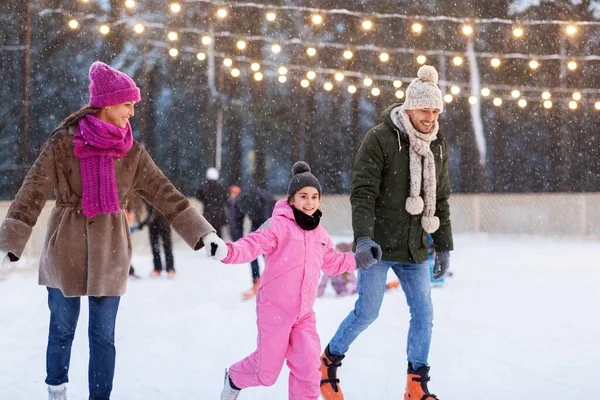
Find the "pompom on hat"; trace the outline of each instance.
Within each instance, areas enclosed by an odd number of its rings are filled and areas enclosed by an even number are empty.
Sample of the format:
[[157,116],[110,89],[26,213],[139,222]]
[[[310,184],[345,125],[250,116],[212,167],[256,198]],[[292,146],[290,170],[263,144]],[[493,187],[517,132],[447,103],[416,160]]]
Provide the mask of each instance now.
[[112,68],[106,64],[96,60],[91,66],[89,72],[89,78],[91,82],[89,89],[90,95],[89,105],[93,108],[101,108],[112,105],[121,104],[127,102],[139,102],[141,99],[140,90],[129,76],[122,72]]
[[413,80],[407,88],[405,101],[402,107],[406,110],[425,109],[429,108],[438,109],[441,113],[443,110],[443,101],[441,91],[437,85],[439,77],[437,70],[433,66],[425,65],[418,69],[417,78]]
[[320,196],[321,192],[321,186],[318,180],[311,172],[311,168],[306,162],[302,161],[298,161],[293,165],[292,170],[292,177],[289,182],[287,196],[289,200],[295,193],[301,189],[308,186],[313,187],[317,189]]

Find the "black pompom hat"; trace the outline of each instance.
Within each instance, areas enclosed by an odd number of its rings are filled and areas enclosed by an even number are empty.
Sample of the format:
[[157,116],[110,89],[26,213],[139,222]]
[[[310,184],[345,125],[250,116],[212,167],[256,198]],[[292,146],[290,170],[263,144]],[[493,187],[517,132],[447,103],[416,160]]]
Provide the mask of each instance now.
[[321,194],[321,186],[318,180],[311,172],[311,168],[306,162],[302,161],[297,161],[293,166],[291,171],[292,173],[292,177],[289,182],[287,196],[288,200],[293,197],[296,192],[303,188],[308,186],[316,188],[319,193],[319,197]]

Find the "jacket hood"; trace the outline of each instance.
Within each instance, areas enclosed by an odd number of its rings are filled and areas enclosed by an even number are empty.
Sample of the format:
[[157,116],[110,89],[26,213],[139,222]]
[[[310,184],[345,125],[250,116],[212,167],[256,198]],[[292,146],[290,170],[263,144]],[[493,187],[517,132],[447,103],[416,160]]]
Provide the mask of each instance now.
[[393,121],[391,117],[391,112],[396,108],[402,106],[402,103],[393,103],[385,109],[382,113],[380,117],[380,123],[388,127],[393,133],[399,132],[401,140],[404,142],[409,143],[409,139],[407,134],[402,126],[398,127]]
[[274,208],[272,215],[273,216],[283,216],[289,219],[294,220],[295,220],[293,211],[291,207],[288,203],[286,199],[282,199],[278,201],[277,201]]

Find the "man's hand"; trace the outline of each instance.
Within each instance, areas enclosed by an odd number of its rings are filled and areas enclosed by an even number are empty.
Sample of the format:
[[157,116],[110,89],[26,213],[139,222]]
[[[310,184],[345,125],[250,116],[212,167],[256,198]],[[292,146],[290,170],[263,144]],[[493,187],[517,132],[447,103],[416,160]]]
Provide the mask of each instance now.
[[435,257],[435,263],[433,269],[433,277],[436,281],[441,278],[445,275],[449,268],[450,252],[448,251],[444,251],[440,252],[436,252]]
[[212,257],[218,261],[220,261],[226,258],[228,254],[228,249],[224,241],[215,234],[216,233],[211,232],[203,237],[202,240],[206,249],[207,254]]
[[357,244],[356,249],[355,256],[357,267],[364,271],[371,266],[377,262],[381,260],[382,254],[381,247],[368,236],[362,236],[356,239]]

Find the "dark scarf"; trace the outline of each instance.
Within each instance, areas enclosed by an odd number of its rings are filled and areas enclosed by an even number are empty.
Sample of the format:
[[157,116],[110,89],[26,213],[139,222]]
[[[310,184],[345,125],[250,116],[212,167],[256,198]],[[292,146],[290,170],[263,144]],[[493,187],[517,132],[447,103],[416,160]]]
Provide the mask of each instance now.
[[311,216],[308,215],[292,206],[291,207],[293,211],[295,220],[298,225],[304,230],[308,231],[313,230],[318,227],[322,213],[319,209]]

